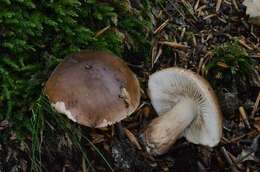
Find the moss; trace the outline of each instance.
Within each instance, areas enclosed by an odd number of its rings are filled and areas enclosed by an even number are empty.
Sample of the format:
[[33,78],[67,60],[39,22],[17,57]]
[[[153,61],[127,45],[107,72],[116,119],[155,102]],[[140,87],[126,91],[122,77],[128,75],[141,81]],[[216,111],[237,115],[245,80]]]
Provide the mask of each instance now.
[[[10,1],[6,0],[1,2],[0,11],[0,38],[2,42],[0,46],[1,51],[0,62],[0,120],[8,119],[10,123],[16,124],[12,129],[22,138],[28,134],[31,130],[28,124],[32,115],[31,108],[35,101],[39,97],[43,85],[49,74],[61,59],[69,54],[86,48],[105,49],[109,50],[120,56],[123,55],[126,49],[134,53],[139,53],[144,58],[148,56],[150,50],[149,35],[143,33],[152,33],[152,25],[149,19],[149,13],[151,13],[151,4],[159,2],[153,2],[145,1],[137,8],[132,7],[127,10],[122,5],[123,1],[113,1],[113,3],[107,3],[103,1],[88,0],[88,1],[71,0],[61,1],[44,0],[34,1],[30,0],[22,1],[18,0]],[[107,26],[112,26],[101,35],[96,38],[95,33]]]
[[256,63],[249,56],[246,50],[241,46],[237,40],[233,40],[233,41],[228,42],[218,46],[213,49],[213,56],[212,60],[208,63],[206,67],[207,67],[209,79],[212,80],[213,83],[217,84],[221,83],[226,84],[231,82],[229,81],[236,79],[236,78],[240,78],[244,79],[249,78],[256,65]]
[[[152,12],[152,7],[163,2],[162,0],[144,1],[138,4],[129,4],[128,1],[116,1],[88,0],[84,1],[78,0],[68,0],[64,1],[48,0],[40,0],[36,1],[30,0],[2,0],[0,7],[0,38],[1,42],[0,47],[1,52],[0,59],[0,121],[6,119],[9,121],[10,127],[3,132],[0,137],[0,143],[6,142],[10,136],[10,133],[15,133],[17,142],[28,140],[32,140],[32,154],[33,164],[32,170],[38,170],[41,168],[38,163],[41,157],[40,148],[44,137],[48,137],[46,133],[52,133],[45,131],[51,130],[47,123],[46,118],[51,123],[56,120],[49,106],[43,103],[41,95],[42,88],[50,73],[61,60],[70,53],[76,52],[82,49],[106,49],[122,57],[126,55],[131,57],[132,54],[137,54],[144,59],[149,56],[150,48],[150,39],[153,28],[152,22],[150,16]],[[107,26],[111,26],[105,32],[96,37],[96,33]],[[59,124],[54,122],[54,127]]]

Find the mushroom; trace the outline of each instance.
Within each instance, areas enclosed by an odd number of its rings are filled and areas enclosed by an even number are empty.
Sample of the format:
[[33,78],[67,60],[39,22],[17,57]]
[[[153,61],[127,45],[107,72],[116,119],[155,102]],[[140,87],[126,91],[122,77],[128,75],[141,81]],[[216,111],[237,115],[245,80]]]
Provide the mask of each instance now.
[[246,6],[246,14],[249,15],[249,23],[251,23],[257,26],[260,26],[260,1],[258,0],[245,0],[242,4]]
[[188,70],[175,67],[162,70],[151,75],[148,82],[148,87],[149,93],[153,107],[159,115],[159,117],[155,118],[144,130],[141,136],[148,152],[153,155],[160,155],[166,153],[179,137],[184,137],[189,141],[196,144],[200,144],[212,147],[219,143],[222,133],[222,114],[216,97],[213,90],[207,81],[200,76]]
[[119,58],[107,52],[86,50],[71,55],[65,58],[63,62],[59,64],[53,72],[45,85],[44,92],[57,112],[64,114],[73,121],[86,126],[98,128],[108,126],[120,121],[135,111],[135,110],[139,104],[140,98],[140,87],[136,76],[124,62]]

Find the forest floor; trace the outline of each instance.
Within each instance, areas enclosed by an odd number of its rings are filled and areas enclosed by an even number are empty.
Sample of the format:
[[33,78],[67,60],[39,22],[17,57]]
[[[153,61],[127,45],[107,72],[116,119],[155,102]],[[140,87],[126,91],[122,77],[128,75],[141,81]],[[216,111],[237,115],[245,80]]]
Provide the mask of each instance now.
[[[241,171],[252,172],[260,171],[260,93],[259,89],[260,83],[259,74],[260,68],[259,64],[260,56],[260,28],[248,23],[248,17],[245,13],[246,9],[241,0],[227,0],[209,1],[199,0],[194,1],[180,0],[176,1],[169,1],[159,8],[154,8],[151,19],[155,27],[151,34],[150,40],[151,46],[148,59],[144,59],[141,54],[134,54],[126,50],[122,55],[129,66],[137,75],[142,87],[141,103],[137,111],[119,124],[101,129],[92,129],[69,122],[61,117],[56,120],[64,126],[54,130],[53,124],[47,120],[46,125],[56,136],[56,140],[48,141],[40,135],[40,140],[34,140],[35,136],[30,136],[26,142],[15,142],[15,135],[8,137],[7,144],[0,144],[0,172],[11,171],[29,171],[30,169],[48,171],[80,171],[84,172],[93,171],[137,171],[150,172],[163,171],[175,171],[180,172],[197,171],[201,172],[212,171],[221,172],[226,171],[237,172]],[[147,93],[147,82],[149,75],[158,70],[174,66],[190,69],[206,78],[215,90],[219,100],[223,114],[223,135],[219,144],[213,148],[193,144],[181,138],[174,144],[169,152],[161,156],[153,157],[147,153],[139,138],[141,132],[157,115],[152,106]],[[0,131],[6,130],[9,126],[8,120],[1,120],[0,125]],[[39,142],[40,150],[27,142]],[[133,8],[139,0],[131,1]],[[133,137],[139,142],[140,146],[133,142]],[[105,29],[97,35],[101,38]],[[39,100],[40,107],[45,100]],[[34,155],[28,155],[28,151]],[[38,111],[36,102],[36,113]],[[124,46],[128,46],[126,41]]]

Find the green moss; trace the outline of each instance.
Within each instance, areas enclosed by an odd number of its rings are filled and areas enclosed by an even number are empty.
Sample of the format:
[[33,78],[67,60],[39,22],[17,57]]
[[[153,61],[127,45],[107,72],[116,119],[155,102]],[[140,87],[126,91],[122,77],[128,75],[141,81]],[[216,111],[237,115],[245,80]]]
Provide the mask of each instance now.
[[[113,1],[113,3],[108,3],[90,0],[86,1],[72,0],[61,1],[43,0],[36,1],[28,0],[17,0],[9,1],[1,1],[0,12],[0,38],[2,42],[0,46],[1,51],[0,60],[0,120],[7,119],[12,123],[19,124],[12,128],[22,137],[27,135],[30,131],[27,124],[31,117],[31,107],[40,94],[43,85],[49,74],[62,58],[69,54],[86,48],[105,49],[109,50],[120,56],[122,56],[126,48],[133,52],[140,52],[144,58],[148,55],[150,50],[149,35],[143,33],[151,33],[152,25],[149,17],[152,2],[146,1],[137,9],[125,10],[122,5],[122,1]],[[112,26],[100,36],[95,37],[95,33],[108,25]]]
[[[40,147],[42,143],[42,137],[47,137],[46,131],[51,130],[46,123],[46,117],[51,121],[55,121],[53,114],[44,110],[45,106],[41,101],[41,94],[42,88],[50,73],[61,60],[69,54],[80,50],[89,48],[109,50],[121,57],[130,52],[134,54],[138,54],[145,59],[149,56],[151,35],[153,28],[151,19],[152,7],[162,3],[162,0],[142,1],[137,7],[133,6],[126,1],[111,1],[111,3],[106,3],[106,1],[90,0],[66,0],[62,1],[54,0],[1,0],[0,11],[0,38],[1,42],[0,47],[1,52],[0,57],[0,121],[6,119],[10,122],[10,127],[1,134],[0,138],[0,142],[6,141],[9,137],[11,132],[16,134],[17,142],[32,138],[33,154],[32,159],[36,160],[32,164],[35,171],[41,167],[37,163],[40,159]],[[111,27],[99,36],[95,36],[97,32],[107,26]]]
[[256,63],[249,56],[246,50],[242,47],[240,45],[238,41],[234,40],[235,41],[228,42],[218,46],[214,48],[213,53],[213,57],[211,61],[207,64],[208,75],[212,81],[214,79],[214,83],[221,82],[225,83],[229,83],[232,79],[241,78],[246,78],[250,77],[252,70],[254,70]]

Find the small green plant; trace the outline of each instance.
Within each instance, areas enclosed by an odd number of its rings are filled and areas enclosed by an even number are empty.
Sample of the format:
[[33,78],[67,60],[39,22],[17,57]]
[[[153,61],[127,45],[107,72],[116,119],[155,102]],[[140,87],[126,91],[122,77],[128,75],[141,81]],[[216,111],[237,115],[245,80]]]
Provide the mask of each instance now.
[[256,65],[254,61],[249,56],[244,48],[240,46],[238,41],[234,40],[235,41],[228,42],[214,48],[212,61],[209,62],[206,67],[207,69],[208,76],[212,80],[216,82],[220,82],[227,83],[237,78],[241,78],[245,79],[250,77],[251,73],[254,69]]

